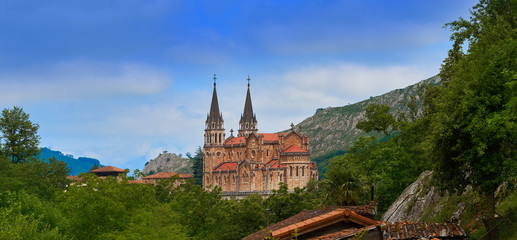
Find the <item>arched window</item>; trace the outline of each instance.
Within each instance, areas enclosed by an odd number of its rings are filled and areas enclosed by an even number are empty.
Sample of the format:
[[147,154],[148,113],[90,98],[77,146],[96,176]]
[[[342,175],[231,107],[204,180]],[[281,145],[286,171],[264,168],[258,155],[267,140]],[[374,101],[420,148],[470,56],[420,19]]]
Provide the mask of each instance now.
[[302,176],[304,176],[304,171],[305,167],[302,167]]
[[251,151],[252,159],[255,159],[256,154],[255,150],[253,150]]
[[296,168],[296,175],[298,178],[298,165]]
[[269,149],[267,149],[266,151],[266,155],[268,158],[269,154]]
[[219,142],[223,142],[222,141],[221,135],[222,136],[220,132],[219,135]]
[[292,177],[292,167],[290,167],[290,177]]

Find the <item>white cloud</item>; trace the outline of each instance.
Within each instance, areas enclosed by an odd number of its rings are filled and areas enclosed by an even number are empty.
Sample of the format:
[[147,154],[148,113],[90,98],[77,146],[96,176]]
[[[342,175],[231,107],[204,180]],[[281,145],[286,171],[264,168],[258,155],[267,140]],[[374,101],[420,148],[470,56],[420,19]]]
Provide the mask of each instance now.
[[308,66],[292,69],[283,74],[276,76],[265,76],[267,82],[256,87],[252,87],[252,94],[254,109],[257,113],[259,124],[263,130],[272,131],[279,131],[288,128],[290,123],[297,123],[312,115],[317,108],[342,106],[364,100],[372,96],[376,96],[398,88],[402,88],[429,77],[417,67],[397,65],[377,67],[345,63],[339,63],[331,65]]
[[130,95],[147,95],[159,92],[166,88],[171,83],[171,79],[166,75],[158,70],[142,65],[129,63],[117,65],[95,62],[73,61],[53,65],[43,69],[31,69],[25,72],[30,72],[30,74],[6,74],[0,75],[0,102],[11,104],[52,100],[89,99]]

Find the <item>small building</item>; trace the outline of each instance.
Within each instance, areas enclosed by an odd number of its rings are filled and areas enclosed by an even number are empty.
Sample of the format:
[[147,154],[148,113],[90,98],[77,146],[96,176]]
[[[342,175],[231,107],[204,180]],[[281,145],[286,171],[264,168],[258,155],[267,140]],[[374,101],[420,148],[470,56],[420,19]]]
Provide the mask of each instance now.
[[105,177],[110,176],[117,177],[121,174],[126,174],[125,170],[111,166],[107,166],[105,167],[104,167],[89,171],[88,173],[93,173],[99,177]]
[[430,240],[451,239],[467,239],[467,235],[460,225],[453,223],[419,223],[409,222],[387,223],[380,222],[375,220],[376,210],[375,203],[370,205],[337,207],[324,206],[314,210],[305,210],[294,216],[269,226],[257,232],[247,236],[242,239],[247,240],[278,239],[280,240],[296,238],[300,240],[311,239],[326,240],[349,239],[377,240],[416,239]]
[[160,172],[155,174],[144,177],[142,179],[145,183],[149,183],[155,185],[156,185],[159,180],[168,179],[172,177],[177,176],[179,180],[175,183],[175,187],[176,186],[180,184],[185,183],[185,181],[189,179],[193,179],[193,176],[190,174],[184,174],[172,172]]

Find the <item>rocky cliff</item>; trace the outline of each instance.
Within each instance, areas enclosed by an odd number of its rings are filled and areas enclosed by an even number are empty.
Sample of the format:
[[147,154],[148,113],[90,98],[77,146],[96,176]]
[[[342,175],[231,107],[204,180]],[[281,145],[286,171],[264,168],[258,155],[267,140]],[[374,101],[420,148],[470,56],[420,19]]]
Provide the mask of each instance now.
[[193,164],[190,159],[182,158],[173,153],[163,153],[151,161],[147,162],[142,172],[147,175],[152,174],[159,172],[168,172],[187,173],[191,173],[192,175],[193,169]]
[[364,117],[364,110],[370,103],[385,104],[391,107],[393,112],[400,111],[406,112],[408,109],[403,102],[410,100],[411,96],[416,96],[417,100],[422,98],[418,94],[419,87],[424,84],[437,84],[440,80],[439,76],[435,76],[405,88],[394,90],[382,95],[370,98],[366,100],[353,104],[345,106],[322,109],[318,109],[316,114],[306,119],[297,125],[302,127],[302,131],[310,137],[310,148],[312,157],[317,157],[339,150],[345,150],[349,148],[358,137],[368,135],[355,127],[357,123]]
[[420,221],[424,211],[439,202],[441,198],[439,194],[435,191],[435,187],[430,186],[432,176],[432,172],[426,171],[421,174],[417,180],[405,189],[402,193],[391,205],[381,218],[381,221],[389,222],[412,221]]

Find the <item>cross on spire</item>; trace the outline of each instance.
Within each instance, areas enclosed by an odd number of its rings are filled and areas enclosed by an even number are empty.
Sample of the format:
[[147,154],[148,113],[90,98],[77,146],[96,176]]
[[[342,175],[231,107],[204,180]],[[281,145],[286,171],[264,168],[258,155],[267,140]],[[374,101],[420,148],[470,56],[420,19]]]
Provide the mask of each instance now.
[[216,78],[217,80],[216,75],[215,73],[213,78],[214,80],[214,87],[216,84]]
[[250,79],[251,81],[249,74],[247,79],[248,83],[248,88],[250,85]]

